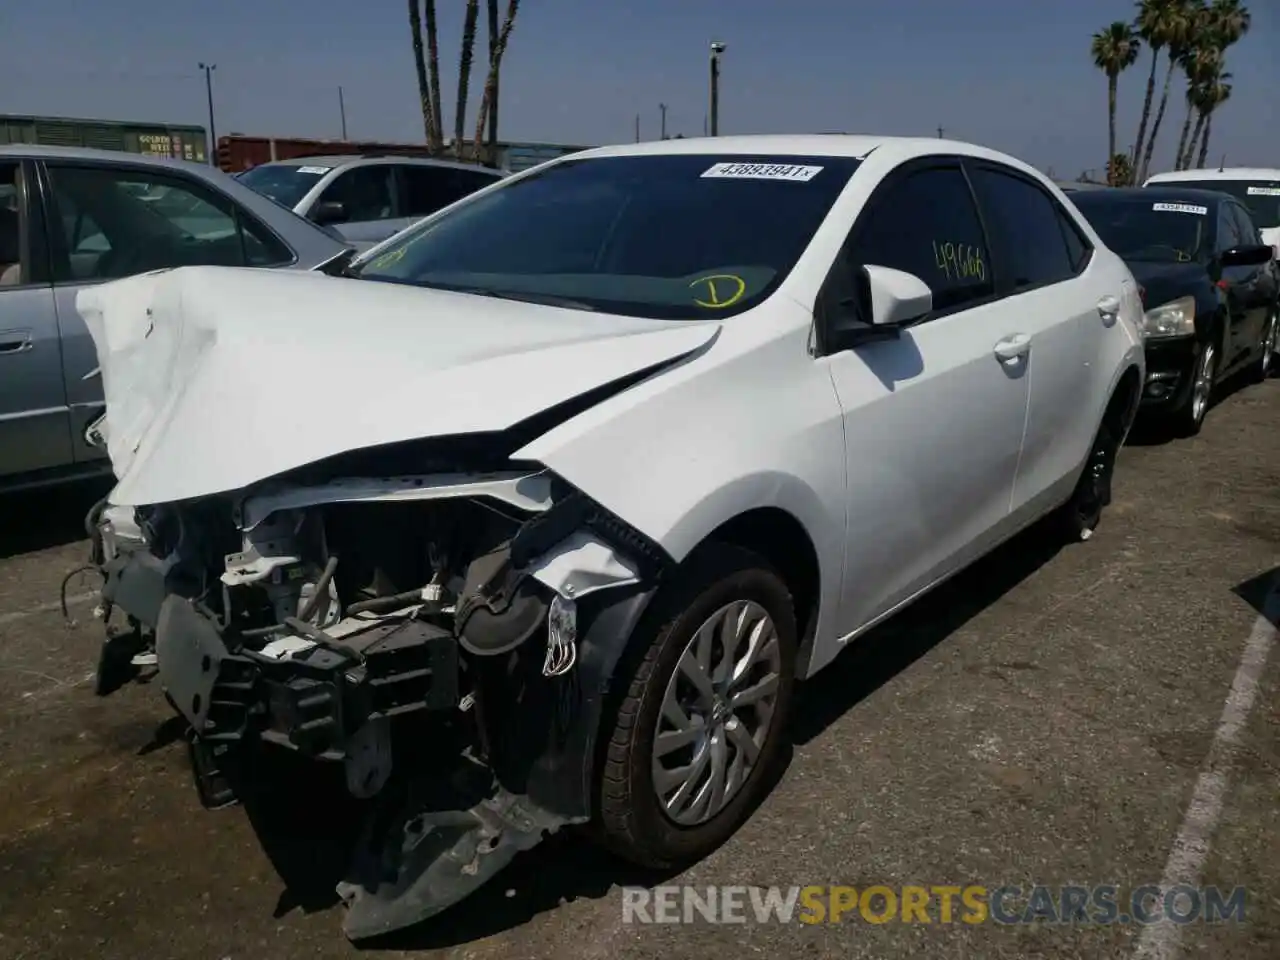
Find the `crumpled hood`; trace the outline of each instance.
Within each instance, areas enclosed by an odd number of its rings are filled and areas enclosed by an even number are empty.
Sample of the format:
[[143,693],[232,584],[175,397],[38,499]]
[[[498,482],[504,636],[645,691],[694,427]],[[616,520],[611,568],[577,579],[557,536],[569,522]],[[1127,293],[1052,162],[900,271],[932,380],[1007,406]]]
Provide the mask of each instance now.
[[118,482],[111,502],[134,506],[227,492],[346,451],[426,437],[502,430],[591,389],[692,352],[716,337],[718,323],[663,322],[308,273],[211,267],[193,267],[141,275],[83,290],[76,302],[97,347],[109,423],[108,450]]

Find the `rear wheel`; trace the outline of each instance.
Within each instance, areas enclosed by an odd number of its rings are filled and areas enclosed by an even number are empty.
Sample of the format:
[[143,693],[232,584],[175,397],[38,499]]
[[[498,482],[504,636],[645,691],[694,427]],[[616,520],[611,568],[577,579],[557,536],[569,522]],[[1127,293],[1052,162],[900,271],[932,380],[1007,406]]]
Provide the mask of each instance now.
[[1121,428],[1108,417],[1102,423],[1096,436],[1083,472],[1070,499],[1059,510],[1056,516],[1058,532],[1069,542],[1090,539],[1100,520],[1104,509],[1111,501],[1112,480],[1121,439]]
[[599,829],[605,844],[630,861],[659,868],[700,859],[718,847],[743,823],[768,787],[782,746],[794,680],[797,640],[792,600],[785,584],[762,558],[736,547],[712,546],[694,560],[670,592],[655,599],[658,606],[636,636],[637,660],[624,679],[626,693],[610,726],[599,788]]

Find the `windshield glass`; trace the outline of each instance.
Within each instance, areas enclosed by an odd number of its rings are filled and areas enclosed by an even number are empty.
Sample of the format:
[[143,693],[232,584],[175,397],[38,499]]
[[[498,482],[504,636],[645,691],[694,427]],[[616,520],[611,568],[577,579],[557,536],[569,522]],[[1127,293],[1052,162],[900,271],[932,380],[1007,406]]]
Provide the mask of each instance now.
[[1211,190],[1226,193],[1240,200],[1249,210],[1256,226],[1262,230],[1280,226],[1280,180],[1226,180],[1214,179],[1201,181],[1181,181],[1153,184],[1162,188],[1177,188]]
[[651,155],[569,160],[472,198],[406,234],[356,270],[365,278],[660,319],[702,319],[740,313],[768,297],[794,266],[859,162],[852,157],[726,157],[714,155]]
[[240,181],[255,191],[291,209],[295,208],[307,193],[331,168],[324,165],[313,165],[277,164],[271,163],[254,167],[238,175]]
[[1133,197],[1115,198],[1103,192],[1082,192],[1072,195],[1073,201],[1108,247],[1124,260],[1177,263],[1202,260],[1209,248],[1210,210],[1202,204],[1160,202]]

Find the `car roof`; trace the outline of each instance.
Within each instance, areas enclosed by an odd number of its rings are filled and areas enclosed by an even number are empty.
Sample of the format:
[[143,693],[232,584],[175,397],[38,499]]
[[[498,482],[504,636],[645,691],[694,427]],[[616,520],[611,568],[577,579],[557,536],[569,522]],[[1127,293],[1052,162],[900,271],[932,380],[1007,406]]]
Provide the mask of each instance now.
[[1149,186],[1147,187],[1124,187],[1112,188],[1103,192],[1090,192],[1089,200],[1095,199],[1103,203],[1111,201],[1167,202],[1182,203],[1195,202],[1211,207],[1234,199],[1228,194],[1209,189]]
[[1254,168],[1238,167],[1233,168],[1193,169],[1160,173],[1150,176],[1145,183],[1167,183],[1185,181],[1221,180],[1226,181],[1255,180],[1280,180],[1280,168]]
[[217,176],[222,172],[209,164],[161,156],[125,151],[66,146],[56,146],[40,144],[9,144],[0,146],[0,158],[14,158],[105,161],[183,170],[188,172],[203,173],[214,171]]
[[996,161],[1045,179],[1043,174],[1012,156],[967,142],[935,138],[838,134],[806,134],[802,135],[757,135],[675,139],[600,147],[568,155],[563,160],[635,156],[707,154],[731,155],[735,154],[809,157],[818,156],[864,158],[874,151],[898,162],[936,155],[959,155]]
[[490,174],[496,178],[504,176],[504,172],[476,164],[435,158],[391,155],[365,156],[350,154],[348,155],[319,155],[270,161],[257,166],[311,166],[324,165],[333,168],[340,168],[395,163],[451,169],[459,169]]

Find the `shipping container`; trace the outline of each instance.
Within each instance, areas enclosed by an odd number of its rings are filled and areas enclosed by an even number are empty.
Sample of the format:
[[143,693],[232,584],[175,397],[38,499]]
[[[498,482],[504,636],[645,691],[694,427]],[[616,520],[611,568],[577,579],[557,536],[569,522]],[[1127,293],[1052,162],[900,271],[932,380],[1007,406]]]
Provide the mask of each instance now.
[[176,158],[207,163],[207,139],[204,127],[189,125],[0,114],[0,144],[35,144],[72,147],[86,147]]
[[[292,160],[315,156],[380,155],[413,156],[430,156],[425,143],[404,143],[296,138],[275,138],[233,134],[218,138],[218,165],[227,173],[237,173],[274,160]],[[553,158],[583,150],[588,147],[541,143],[498,143],[497,164],[500,168],[516,172]],[[442,158],[450,159],[455,156],[451,144],[446,144]],[[463,160],[471,160],[470,143],[464,145]]]

